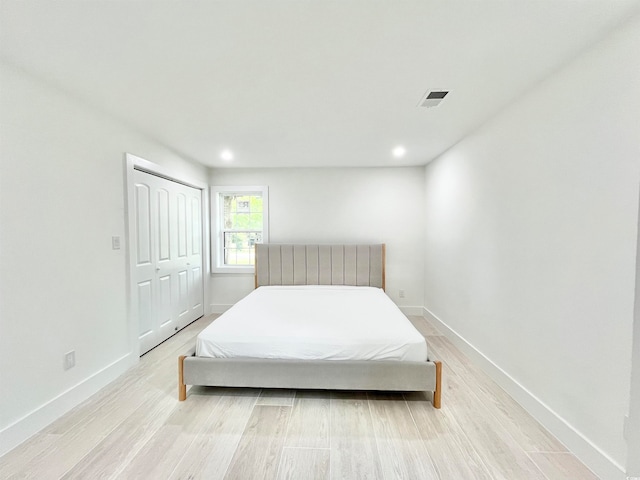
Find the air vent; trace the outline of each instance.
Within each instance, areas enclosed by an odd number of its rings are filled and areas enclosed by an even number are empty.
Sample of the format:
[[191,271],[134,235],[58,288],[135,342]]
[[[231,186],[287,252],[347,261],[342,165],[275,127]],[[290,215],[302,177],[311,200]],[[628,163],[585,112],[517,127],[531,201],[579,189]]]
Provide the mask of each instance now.
[[426,107],[428,108],[438,106],[449,92],[450,91],[437,90],[432,91],[428,91],[422,98],[419,104],[422,107]]

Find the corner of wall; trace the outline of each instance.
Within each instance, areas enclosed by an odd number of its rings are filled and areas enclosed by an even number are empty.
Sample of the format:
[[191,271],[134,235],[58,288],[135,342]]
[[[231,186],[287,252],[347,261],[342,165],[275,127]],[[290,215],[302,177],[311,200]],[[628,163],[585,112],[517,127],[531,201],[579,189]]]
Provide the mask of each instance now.
[[488,375],[516,401],[584,463],[602,478],[624,480],[624,468],[583,435],[580,431],[570,424],[500,367],[462,336],[424,306],[422,316],[433,322],[442,333],[461,351],[467,356]]
[[138,362],[139,358],[135,355],[128,353],[64,392],[37,408],[0,431],[0,456],[10,451],[75,407],[83,402],[113,381]]

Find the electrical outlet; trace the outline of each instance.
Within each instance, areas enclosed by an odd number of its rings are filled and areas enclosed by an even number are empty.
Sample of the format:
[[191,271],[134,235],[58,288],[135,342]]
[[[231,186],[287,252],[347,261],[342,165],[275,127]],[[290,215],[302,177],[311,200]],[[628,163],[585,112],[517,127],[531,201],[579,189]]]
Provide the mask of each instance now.
[[75,351],[69,351],[71,352],[67,352],[64,356],[64,370],[68,370],[74,367],[75,365]]
[[405,298],[405,291],[403,290],[399,290],[399,298]]

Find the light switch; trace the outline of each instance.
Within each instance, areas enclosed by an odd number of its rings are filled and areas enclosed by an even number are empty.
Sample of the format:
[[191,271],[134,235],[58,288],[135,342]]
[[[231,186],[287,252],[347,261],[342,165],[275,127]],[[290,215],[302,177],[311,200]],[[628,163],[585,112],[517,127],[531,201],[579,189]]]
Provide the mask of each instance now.
[[120,237],[118,236],[113,236],[112,239],[112,248],[113,250],[117,250],[121,248],[120,245]]

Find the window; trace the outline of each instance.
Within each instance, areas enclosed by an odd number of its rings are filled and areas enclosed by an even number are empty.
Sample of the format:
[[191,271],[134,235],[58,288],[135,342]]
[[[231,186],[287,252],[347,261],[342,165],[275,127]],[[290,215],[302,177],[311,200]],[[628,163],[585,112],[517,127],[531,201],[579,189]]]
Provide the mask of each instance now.
[[264,186],[257,187],[211,187],[211,196],[213,217],[212,226],[216,230],[212,232],[213,246],[213,272],[228,272],[246,273],[253,272],[255,263],[255,243],[268,243],[268,187]]

